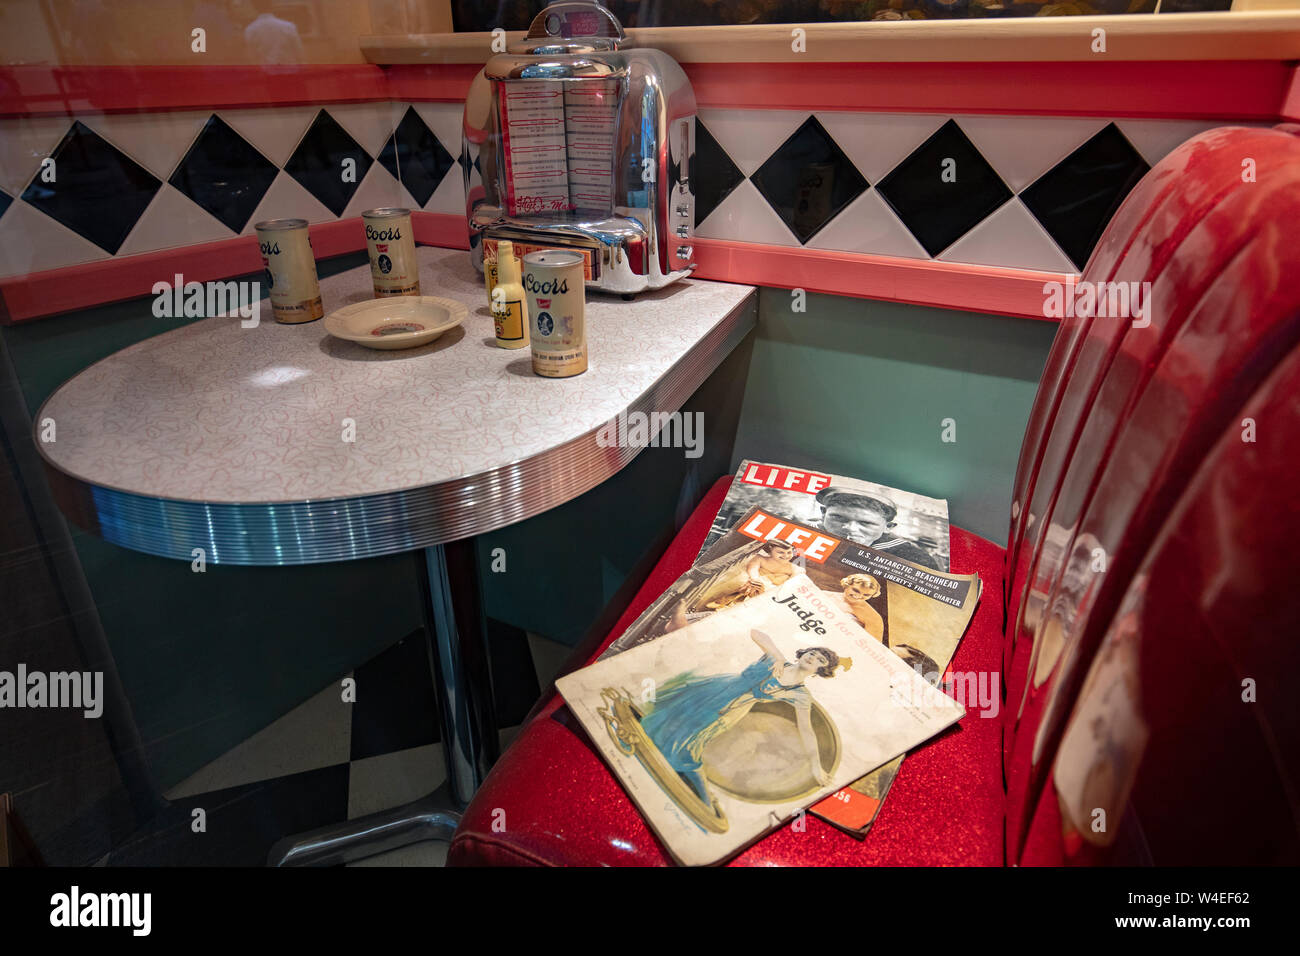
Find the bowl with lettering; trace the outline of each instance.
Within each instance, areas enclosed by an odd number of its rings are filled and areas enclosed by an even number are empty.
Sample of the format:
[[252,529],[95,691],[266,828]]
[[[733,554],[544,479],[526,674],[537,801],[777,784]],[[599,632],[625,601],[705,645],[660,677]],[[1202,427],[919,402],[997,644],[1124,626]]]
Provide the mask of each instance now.
[[426,344],[463,323],[467,315],[467,307],[457,300],[432,296],[393,296],[351,304],[327,314],[324,319],[325,328],[333,336],[371,348],[388,350],[410,348]]

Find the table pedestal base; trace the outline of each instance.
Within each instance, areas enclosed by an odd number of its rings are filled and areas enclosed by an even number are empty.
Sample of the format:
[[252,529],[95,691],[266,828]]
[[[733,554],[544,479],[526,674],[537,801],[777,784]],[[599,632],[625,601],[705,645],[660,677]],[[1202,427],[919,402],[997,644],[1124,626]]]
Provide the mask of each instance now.
[[450,808],[450,797],[446,785],[408,804],[282,839],[273,846],[268,857],[269,866],[323,866],[342,865],[427,840],[450,841],[461,815]]
[[427,547],[420,554],[424,631],[437,698],[440,736],[446,763],[446,783],[432,793],[409,804],[278,840],[267,857],[270,866],[344,864],[424,840],[449,840],[463,811],[498,755],[499,748],[474,539]]

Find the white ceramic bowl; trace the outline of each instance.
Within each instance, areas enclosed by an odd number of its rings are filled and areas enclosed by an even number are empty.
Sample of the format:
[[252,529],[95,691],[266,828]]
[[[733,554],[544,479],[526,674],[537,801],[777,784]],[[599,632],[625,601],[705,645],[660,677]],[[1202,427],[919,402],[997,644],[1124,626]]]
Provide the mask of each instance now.
[[324,317],[325,328],[333,336],[376,349],[401,349],[424,345],[462,323],[467,315],[467,307],[457,300],[431,296],[395,296],[355,303],[334,311]]

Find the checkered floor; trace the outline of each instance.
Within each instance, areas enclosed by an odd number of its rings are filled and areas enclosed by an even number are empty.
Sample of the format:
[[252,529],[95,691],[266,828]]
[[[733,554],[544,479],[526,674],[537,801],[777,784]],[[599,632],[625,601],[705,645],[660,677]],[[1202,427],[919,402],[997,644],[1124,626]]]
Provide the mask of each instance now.
[[[151,824],[113,851],[105,862],[110,865],[263,865],[270,847],[282,837],[407,803],[437,788],[444,780],[442,746],[438,738],[436,704],[421,633],[415,632],[347,676],[355,679],[355,703],[343,701],[343,682],[333,683],[283,717],[201,769],[165,793],[170,804]],[[520,722],[570,651],[565,645],[489,623],[494,682],[503,748],[512,740]],[[360,866],[442,866],[446,845],[431,842],[414,845],[353,864]],[[200,815],[205,827],[195,832]]]

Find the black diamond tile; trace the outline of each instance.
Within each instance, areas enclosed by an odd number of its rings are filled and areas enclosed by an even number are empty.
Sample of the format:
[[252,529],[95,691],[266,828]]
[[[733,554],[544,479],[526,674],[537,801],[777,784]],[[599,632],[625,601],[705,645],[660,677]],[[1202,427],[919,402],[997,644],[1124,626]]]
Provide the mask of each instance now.
[[2,190],[0,190],[0,216],[1,218],[12,202],[12,197],[10,196]]
[[170,178],[170,183],[234,232],[241,232],[278,173],[275,165],[215,114],[210,116],[204,127]]
[[878,191],[931,256],[937,255],[1011,198],[1012,192],[953,120],[949,120],[887,175],[877,186]]
[[158,179],[82,123],[76,120],[53,151],[55,182],[44,182],[39,174],[21,195],[25,201],[111,254],[115,254],[162,184]]
[[1112,122],[1022,192],[1020,198],[1081,271],[1108,222],[1128,193],[1150,168],[1116,126]]
[[[285,170],[337,216],[342,214],[373,161],[372,157],[325,110],[321,110],[285,166]],[[345,181],[343,161],[348,158],[355,159],[355,181]]]
[[379,161],[394,177],[399,179],[421,208],[426,204],[449,170],[456,162],[452,155],[436,137],[413,108],[409,107],[378,157]]
[[745,177],[726,152],[697,117],[695,136],[695,152],[689,177],[689,181],[695,194],[695,219],[697,225],[703,222],[714,209],[738,186],[743,182]]
[[810,116],[763,164],[751,177],[752,182],[781,218],[802,242],[806,242],[868,187],[867,181],[817,120]]

